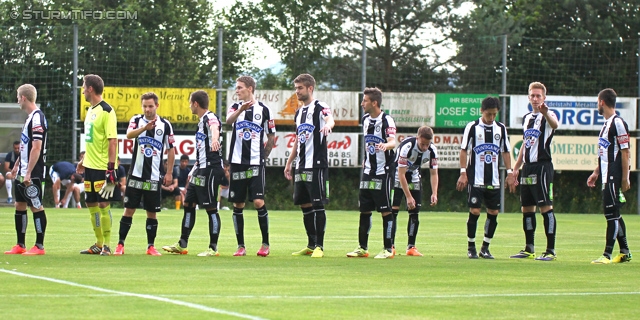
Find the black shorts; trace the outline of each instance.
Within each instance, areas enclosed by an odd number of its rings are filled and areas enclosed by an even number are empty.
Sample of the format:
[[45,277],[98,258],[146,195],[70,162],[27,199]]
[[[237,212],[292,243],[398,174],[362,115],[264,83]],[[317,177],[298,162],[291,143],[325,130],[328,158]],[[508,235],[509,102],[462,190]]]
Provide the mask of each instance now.
[[143,204],[143,209],[149,212],[160,212],[161,210],[160,190],[146,190],[138,187],[138,183],[144,183],[141,181],[134,180],[129,178],[127,182],[127,186],[125,190],[124,201],[124,207],[131,209],[136,209],[140,207],[141,201]]
[[206,208],[207,207],[217,207],[218,188],[225,176],[224,171],[221,167],[198,168],[191,178],[186,194],[184,202],[187,203],[194,203]]
[[329,203],[329,191],[328,168],[315,168],[313,169],[296,169],[294,177],[294,192],[293,196],[295,205],[299,205],[311,203],[313,205],[325,205]]
[[[402,188],[400,187],[401,188],[395,187],[393,193],[392,207],[400,207],[402,203],[403,198],[405,198],[405,196]],[[410,189],[410,193],[414,199],[416,203],[416,207],[417,208],[413,209],[419,211],[421,207],[421,201],[422,201],[421,197],[422,193],[420,189],[421,188],[415,189],[411,189],[412,183],[409,183]]]
[[551,206],[553,203],[553,191],[552,193],[554,169],[552,162],[540,162],[538,163],[532,163],[524,165],[520,173],[520,185],[521,195],[520,199],[523,207],[534,206],[542,207],[543,206]]
[[371,212],[375,210],[379,212],[391,212],[391,199],[393,191],[391,187],[391,182],[393,177],[388,174],[378,175],[368,175],[363,173],[360,181],[359,202],[359,206],[360,212]]
[[14,184],[16,185],[15,202],[26,202],[28,206],[33,207],[37,209],[42,207],[43,192],[42,191],[42,180],[39,178],[31,178],[31,183],[27,188],[21,180],[22,180],[22,177],[18,177],[21,178],[14,180]]
[[161,199],[164,199],[170,197],[174,196],[172,197],[180,196],[180,190],[177,186],[173,191],[169,191],[164,189],[161,189]]
[[230,167],[229,195],[228,200],[234,203],[244,203],[248,195],[249,201],[253,201],[255,199],[264,199],[265,187],[265,167],[260,165],[249,165],[231,164]]
[[626,199],[624,195],[620,190],[621,186],[621,182],[611,182],[603,185],[602,196],[604,213],[617,213],[619,217],[619,210],[626,203]]
[[[106,199],[100,196],[99,192],[105,183],[105,170],[98,170],[87,168],[85,168],[85,178],[84,182],[85,190],[85,201],[89,203],[104,202],[110,201],[115,199]],[[121,192],[118,190],[114,190],[114,194]]]
[[483,200],[484,201],[486,208],[492,210],[499,210],[501,205],[500,202],[500,188],[495,186],[481,187],[476,186],[468,185],[468,204],[469,208],[481,208]]

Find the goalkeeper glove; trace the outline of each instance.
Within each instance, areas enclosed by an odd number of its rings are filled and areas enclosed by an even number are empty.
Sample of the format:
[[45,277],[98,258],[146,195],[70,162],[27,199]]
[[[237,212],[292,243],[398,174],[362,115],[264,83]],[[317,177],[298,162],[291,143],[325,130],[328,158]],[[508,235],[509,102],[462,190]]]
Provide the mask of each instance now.
[[114,169],[114,163],[109,161],[108,167],[105,173],[105,182],[102,188],[98,192],[102,198],[106,199],[110,199],[113,195],[115,188],[117,180],[117,175]]
[[114,172],[114,163],[110,162],[108,164],[108,168],[105,173],[105,179],[106,184],[111,184],[115,185],[117,182],[117,175],[115,170]]
[[108,199],[112,198],[115,188],[116,185],[114,184],[109,184],[105,183],[99,192],[100,196],[104,199]]

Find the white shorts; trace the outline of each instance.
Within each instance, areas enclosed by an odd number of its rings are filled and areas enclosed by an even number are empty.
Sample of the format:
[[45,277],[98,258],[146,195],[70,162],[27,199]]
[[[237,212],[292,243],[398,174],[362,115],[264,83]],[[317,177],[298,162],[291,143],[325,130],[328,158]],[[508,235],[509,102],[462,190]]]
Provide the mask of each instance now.
[[229,189],[228,187],[226,188],[221,188],[220,195],[223,199],[224,198],[228,199],[229,197]]
[[[54,183],[59,180],[60,180],[59,174],[55,171],[53,170],[53,166],[52,166],[49,171],[52,182]],[[61,179],[61,183],[63,186],[67,186],[72,181],[69,179]]]

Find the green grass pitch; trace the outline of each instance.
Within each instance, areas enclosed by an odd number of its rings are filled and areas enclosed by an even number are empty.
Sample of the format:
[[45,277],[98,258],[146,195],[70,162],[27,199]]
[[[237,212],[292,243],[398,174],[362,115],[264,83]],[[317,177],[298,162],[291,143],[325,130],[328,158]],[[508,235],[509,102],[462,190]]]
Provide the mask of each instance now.
[[[119,257],[84,256],[77,253],[95,242],[87,209],[47,209],[48,225],[45,256],[24,256],[0,255],[0,318],[5,319],[367,319],[512,319],[535,318],[571,319],[634,318],[640,314],[640,260],[618,265],[591,265],[590,261],[602,253],[606,223],[602,215],[558,214],[557,261],[510,260],[508,256],[519,251],[524,245],[521,214],[501,214],[498,219],[499,225],[491,246],[495,260],[471,260],[466,257],[466,213],[422,213],[417,246],[425,257],[408,257],[402,254],[390,260],[372,259],[382,248],[382,225],[380,215],[375,215],[369,243],[370,258],[348,258],[344,255],[357,246],[358,212],[328,211],[324,258],[294,257],[290,253],[304,247],[306,243],[301,213],[296,211],[270,211],[271,256],[264,258],[254,255],[260,245],[260,234],[255,210],[245,210],[247,257],[232,257],[237,246],[230,211],[221,211],[222,227],[218,257],[196,257],[197,253],[206,250],[208,242],[208,220],[203,211],[199,211],[189,246],[190,254],[181,256],[166,254],[160,257],[146,256],[145,213],[138,210],[126,244],[126,255]],[[159,213],[159,228],[156,247],[173,244],[179,237],[182,212],[170,210]],[[13,208],[0,208],[0,249],[7,250],[15,244]],[[640,248],[640,216],[625,216],[631,249]],[[400,212],[397,239],[397,253],[405,253],[407,212]],[[539,255],[546,247],[541,218],[538,214],[537,249]],[[117,242],[121,209],[114,209],[112,249]],[[31,247],[36,237],[30,211],[26,246]],[[483,215],[479,221],[477,240],[482,240]]]

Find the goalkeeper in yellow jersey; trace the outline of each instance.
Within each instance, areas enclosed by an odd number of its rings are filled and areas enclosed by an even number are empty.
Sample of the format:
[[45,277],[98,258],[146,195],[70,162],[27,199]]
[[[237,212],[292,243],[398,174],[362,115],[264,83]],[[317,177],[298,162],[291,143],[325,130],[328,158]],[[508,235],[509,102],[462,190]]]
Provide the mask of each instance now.
[[117,155],[117,117],[114,109],[102,99],[102,95],[104,87],[104,82],[99,76],[90,74],[84,77],[83,92],[86,101],[92,106],[88,109],[84,123],[85,141],[85,154],[83,159],[78,163],[76,171],[85,175],[85,201],[90,213],[91,221],[97,241],[87,249],[80,252],[82,254],[98,254],[106,256],[111,255],[110,244],[112,222],[109,200],[112,196],[117,182],[117,176],[114,168]]

